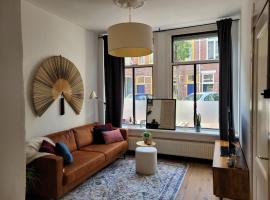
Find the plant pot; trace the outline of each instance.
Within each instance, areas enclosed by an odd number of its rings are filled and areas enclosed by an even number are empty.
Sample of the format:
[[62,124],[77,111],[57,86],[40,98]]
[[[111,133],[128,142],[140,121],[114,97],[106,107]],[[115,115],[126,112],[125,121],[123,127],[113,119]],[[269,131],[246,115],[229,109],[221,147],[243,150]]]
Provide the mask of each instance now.
[[201,130],[201,126],[195,126],[195,128],[196,132],[200,132]]

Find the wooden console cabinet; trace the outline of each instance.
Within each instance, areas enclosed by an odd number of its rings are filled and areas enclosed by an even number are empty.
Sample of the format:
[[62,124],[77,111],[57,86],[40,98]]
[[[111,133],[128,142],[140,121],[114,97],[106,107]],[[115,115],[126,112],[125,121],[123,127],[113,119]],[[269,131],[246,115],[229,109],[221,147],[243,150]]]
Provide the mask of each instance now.
[[228,167],[227,162],[228,157],[221,156],[221,146],[228,146],[228,142],[219,140],[215,142],[215,146],[213,162],[213,190],[215,195],[221,199],[223,198],[228,198],[238,200],[250,200],[249,183],[249,173],[248,168],[241,149],[238,154],[236,166],[232,168]]

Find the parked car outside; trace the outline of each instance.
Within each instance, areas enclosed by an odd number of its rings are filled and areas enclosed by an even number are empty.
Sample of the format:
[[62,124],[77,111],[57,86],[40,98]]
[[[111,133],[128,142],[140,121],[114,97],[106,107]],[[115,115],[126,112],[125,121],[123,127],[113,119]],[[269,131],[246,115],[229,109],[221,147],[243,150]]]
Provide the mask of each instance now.
[[[196,100],[199,101],[219,101],[219,93],[215,92],[200,92],[196,94]],[[193,101],[194,99],[194,93],[193,93],[189,95],[184,98],[183,100]]]
[[[136,94],[135,96],[135,100],[143,100],[152,99],[152,95],[150,94]],[[127,95],[127,97],[125,97],[125,101],[127,99],[131,99],[132,100],[133,99],[133,95],[132,94],[128,94],[130,95]]]

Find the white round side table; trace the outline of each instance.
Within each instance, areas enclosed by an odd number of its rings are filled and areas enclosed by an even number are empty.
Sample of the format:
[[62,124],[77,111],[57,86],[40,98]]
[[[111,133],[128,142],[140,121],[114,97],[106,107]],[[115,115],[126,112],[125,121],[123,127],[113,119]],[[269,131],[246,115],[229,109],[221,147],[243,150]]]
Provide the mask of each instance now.
[[136,142],[137,146],[144,147],[152,147],[156,145],[156,142],[152,141],[152,144],[149,145],[144,143],[144,141],[138,141]]
[[136,172],[140,174],[149,175],[154,174],[156,170],[157,164],[157,149],[154,147],[137,147],[135,152],[136,168]]

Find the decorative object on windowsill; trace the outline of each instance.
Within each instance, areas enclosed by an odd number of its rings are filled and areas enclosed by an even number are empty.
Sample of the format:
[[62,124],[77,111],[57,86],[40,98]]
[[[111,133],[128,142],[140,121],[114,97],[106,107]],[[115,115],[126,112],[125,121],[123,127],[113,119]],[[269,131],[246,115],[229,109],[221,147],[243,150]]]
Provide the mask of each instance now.
[[106,104],[106,102],[102,99],[97,96],[95,91],[93,89],[90,94],[89,99],[95,99],[104,104],[105,106]]
[[145,0],[112,0],[116,5],[122,8],[129,9],[129,22],[125,23],[121,23],[113,25],[108,29],[108,53],[113,56],[120,57],[136,57],[148,55],[153,52],[153,36],[152,29],[149,25],[141,23],[131,22],[131,9],[135,9],[143,6]]
[[145,131],[143,134],[143,140],[145,144],[150,145],[152,144],[152,136],[151,132]]
[[131,116],[129,119],[129,123],[132,124],[133,124],[133,121]]
[[34,109],[37,115],[41,116],[49,107],[61,94],[66,101],[67,101],[76,114],[79,114],[82,108],[83,101],[84,97],[84,91],[83,82],[80,74],[77,68],[72,62],[65,58],[61,56],[52,56],[42,62],[34,78],[33,85],[33,94],[32,94]]
[[196,132],[200,132],[201,130],[201,115],[199,114],[195,114],[195,126]]
[[144,127],[145,125],[146,127],[146,120],[140,120],[140,128]]

